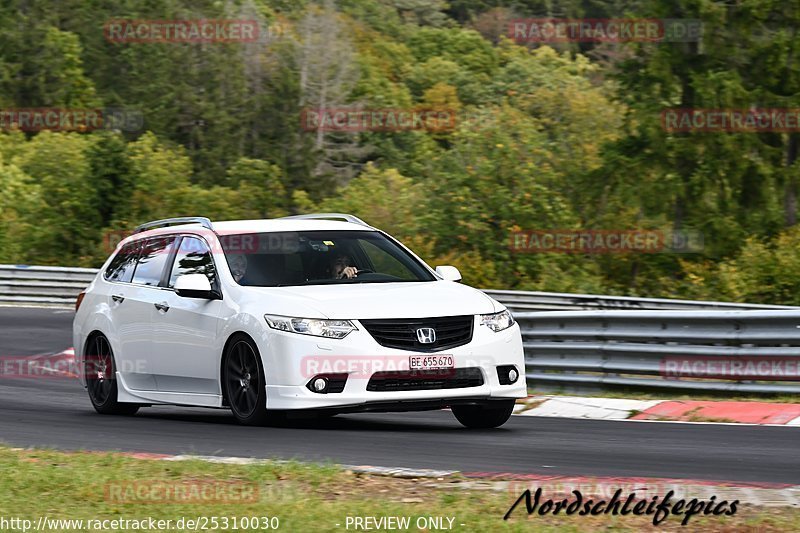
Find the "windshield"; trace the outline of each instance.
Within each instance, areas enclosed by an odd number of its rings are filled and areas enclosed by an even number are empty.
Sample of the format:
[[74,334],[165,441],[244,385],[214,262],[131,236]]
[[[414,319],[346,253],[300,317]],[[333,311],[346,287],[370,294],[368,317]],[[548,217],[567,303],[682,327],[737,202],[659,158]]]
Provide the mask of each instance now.
[[220,237],[224,253],[234,280],[240,285],[265,287],[334,284],[434,281],[435,277],[417,259],[378,231],[304,231],[225,235]]

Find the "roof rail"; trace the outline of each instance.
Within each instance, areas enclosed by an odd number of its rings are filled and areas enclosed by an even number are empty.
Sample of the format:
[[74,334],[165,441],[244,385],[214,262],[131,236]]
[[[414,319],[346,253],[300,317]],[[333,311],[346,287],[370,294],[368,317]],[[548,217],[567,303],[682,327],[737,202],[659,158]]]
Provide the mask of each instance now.
[[183,224],[200,224],[205,228],[213,231],[213,227],[211,221],[205,217],[175,217],[153,221],[137,226],[134,231],[133,234],[160,227]]
[[279,217],[282,219],[337,219],[360,225],[367,227],[372,227],[361,219],[351,214],[339,213],[312,213],[314,214],[292,215],[294,216]]

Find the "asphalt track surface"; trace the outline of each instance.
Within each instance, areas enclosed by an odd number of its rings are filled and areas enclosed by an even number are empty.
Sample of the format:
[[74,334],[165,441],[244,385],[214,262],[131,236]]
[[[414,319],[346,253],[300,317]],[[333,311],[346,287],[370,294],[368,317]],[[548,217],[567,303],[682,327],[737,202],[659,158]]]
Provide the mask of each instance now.
[[[626,477],[657,477],[678,479],[800,483],[800,428],[582,420],[516,416],[499,430],[464,430],[448,411],[415,413],[341,415],[324,422],[297,422],[287,427],[239,427],[228,411],[171,407],[146,408],[133,417],[100,416],[93,411],[84,390],[71,378],[8,379],[0,376],[0,441],[10,445],[79,449],[295,459],[361,465],[504,473]],[[60,351],[71,346],[71,311],[63,310],[0,307],[0,356],[25,356]]]

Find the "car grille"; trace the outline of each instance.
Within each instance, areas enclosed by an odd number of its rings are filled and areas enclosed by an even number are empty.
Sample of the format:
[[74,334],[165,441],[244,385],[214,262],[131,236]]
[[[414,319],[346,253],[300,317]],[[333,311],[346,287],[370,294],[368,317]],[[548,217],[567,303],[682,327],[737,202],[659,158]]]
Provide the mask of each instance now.
[[482,374],[479,368],[459,368],[430,371],[384,371],[373,374],[367,386],[367,391],[374,392],[385,392],[431,390],[464,388],[481,386],[484,382]]
[[[468,344],[472,339],[473,331],[474,315],[462,316],[426,318],[416,319],[395,319],[361,320],[363,326],[381,346],[392,348],[422,352],[430,352],[439,351]],[[423,344],[418,341],[416,331],[422,327],[434,329],[436,336],[435,343]]]

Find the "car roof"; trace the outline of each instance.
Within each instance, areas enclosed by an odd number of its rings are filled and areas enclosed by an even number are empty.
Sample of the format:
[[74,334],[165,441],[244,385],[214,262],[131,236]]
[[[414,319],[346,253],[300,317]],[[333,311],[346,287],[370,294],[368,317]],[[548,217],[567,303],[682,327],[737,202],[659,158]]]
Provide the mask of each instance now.
[[355,223],[343,221],[319,219],[267,219],[265,220],[240,220],[213,222],[214,231],[220,234],[255,233],[270,232],[293,231],[336,230],[343,231],[376,231],[375,228]]
[[[318,231],[323,230],[346,231],[379,231],[375,228],[360,224],[342,221],[319,219],[256,219],[252,220],[240,220],[218,221],[213,222],[213,231],[218,235],[227,235],[295,231]],[[161,227],[136,233],[123,240],[120,245],[146,238],[162,235],[171,235],[177,233],[193,233],[201,235],[206,234],[210,231],[199,224],[182,224],[166,227]]]

